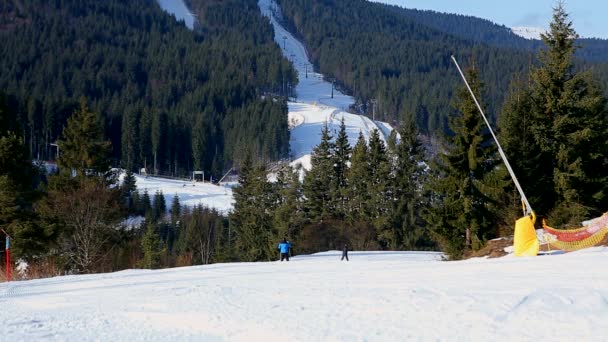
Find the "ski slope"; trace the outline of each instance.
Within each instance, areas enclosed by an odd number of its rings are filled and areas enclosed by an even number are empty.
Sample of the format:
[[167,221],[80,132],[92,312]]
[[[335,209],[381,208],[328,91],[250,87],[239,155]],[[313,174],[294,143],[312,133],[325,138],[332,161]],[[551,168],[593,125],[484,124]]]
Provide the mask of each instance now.
[[478,341],[608,341],[608,248],[594,248],[574,253],[528,258],[475,259],[457,262],[439,261],[441,254],[414,252],[351,252],[349,262],[340,262],[338,251],[291,258],[291,262],[235,263],[157,270],[131,270],[114,273],[60,277],[0,284],[0,302],[4,309],[0,313],[0,336],[6,341],[60,340],[65,341],[117,340],[144,341],[396,341],[419,340]]
[[385,143],[392,129],[391,124],[371,120],[364,116],[348,113],[349,107],[354,103],[354,99],[334,89],[332,99],[332,83],[325,80],[324,76],[313,71],[312,63],[310,62],[304,45],[299,41],[280,24],[276,17],[281,15],[279,6],[273,0],[259,0],[258,4],[263,15],[268,17],[274,28],[276,43],[280,46],[284,56],[290,60],[298,74],[298,84],[296,88],[296,98],[288,103],[288,116],[291,129],[290,146],[294,166],[300,163],[305,169],[310,170],[310,155],[315,146],[319,145],[322,128],[326,122],[334,137],[339,130],[341,120],[344,119],[349,141],[352,147],[356,144],[360,131],[368,141],[374,129],[378,129],[381,137]]
[[146,177],[139,175],[134,175],[136,179],[136,184],[138,192],[142,195],[146,190],[151,198],[158,191],[162,191],[165,198],[165,203],[169,209],[174,197],[178,196],[181,205],[191,207],[202,205],[209,208],[215,209],[225,214],[232,210],[234,202],[231,184],[223,184],[217,185],[206,182],[205,183],[155,177]]

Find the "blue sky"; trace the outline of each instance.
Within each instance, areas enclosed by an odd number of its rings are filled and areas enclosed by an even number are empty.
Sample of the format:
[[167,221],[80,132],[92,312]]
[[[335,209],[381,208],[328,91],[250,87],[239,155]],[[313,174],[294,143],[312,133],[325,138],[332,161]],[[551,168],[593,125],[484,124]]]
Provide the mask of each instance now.
[[[547,28],[552,16],[552,9],[556,4],[556,0],[423,0],[371,0],[373,1],[413,8],[433,10],[441,12],[464,14],[484,18],[510,27],[517,26],[525,26]],[[591,37],[608,38],[608,0],[570,0],[565,2],[565,7],[571,19],[578,34],[583,37]]]

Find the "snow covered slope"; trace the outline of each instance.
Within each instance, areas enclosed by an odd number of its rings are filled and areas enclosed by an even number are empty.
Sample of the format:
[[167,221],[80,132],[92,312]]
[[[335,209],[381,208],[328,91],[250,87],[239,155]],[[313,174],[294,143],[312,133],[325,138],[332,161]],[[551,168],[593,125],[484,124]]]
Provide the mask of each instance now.
[[348,113],[348,109],[354,102],[353,98],[334,89],[332,99],[332,84],[324,80],[323,75],[313,72],[306,50],[303,44],[278,23],[276,16],[280,15],[279,8],[273,0],[259,0],[258,4],[263,14],[269,18],[275,30],[275,40],[282,50],[285,57],[289,59],[298,73],[299,82],[296,88],[297,99],[288,103],[291,132],[290,146],[294,165],[300,163],[305,169],[310,169],[310,155],[314,147],[320,143],[321,130],[326,121],[331,132],[338,132],[341,121],[344,117],[350,144],[354,146],[361,131],[368,140],[373,129],[380,129],[381,137],[385,142],[392,128],[388,123],[375,122],[364,116]]
[[188,28],[192,29],[194,28],[195,16],[190,11],[186,5],[183,0],[157,0],[162,9],[169,13],[174,15],[177,20],[183,20],[185,24]]
[[0,311],[0,336],[7,341],[65,340],[70,341],[110,340],[149,341],[394,341],[417,340],[482,341],[606,341],[608,328],[608,248],[596,248],[574,253],[528,258],[477,259],[459,262],[442,262],[438,253],[378,252],[351,253],[349,262],[340,262],[338,251],[295,257],[289,262],[219,264],[152,271],[132,270],[106,274],[71,276],[0,284],[0,302],[4,309]]
[[533,39],[540,40],[541,38],[541,34],[546,32],[546,30],[541,28],[535,27],[512,27],[511,29],[513,33],[524,38],[529,39]]
[[234,200],[232,194],[232,188],[228,185],[216,185],[209,183],[195,182],[154,177],[146,177],[135,174],[137,189],[142,195],[146,189],[151,197],[158,191],[162,191],[164,196],[167,207],[170,208],[174,196],[178,195],[181,205],[193,207],[200,204],[207,207],[215,209],[221,212],[226,213],[232,209]]

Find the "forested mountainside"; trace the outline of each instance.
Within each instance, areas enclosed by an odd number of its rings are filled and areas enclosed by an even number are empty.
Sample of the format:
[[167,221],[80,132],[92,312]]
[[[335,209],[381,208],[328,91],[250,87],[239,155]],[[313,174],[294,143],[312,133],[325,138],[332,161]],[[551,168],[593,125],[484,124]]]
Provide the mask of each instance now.
[[296,81],[295,73],[274,42],[272,27],[261,15],[255,0],[231,0],[219,2],[191,0],[199,21],[196,32],[191,31],[162,10],[154,0],[58,1],[27,0],[23,1],[10,0],[0,7],[0,89],[19,103],[17,120],[24,132],[25,138],[33,156],[43,159],[53,158],[56,152],[50,144],[60,136],[67,119],[77,107],[81,97],[86,97],[90,107],[105,122],[106,136],[112,141],[114,162],[130,169],[146,166],[161,173],[184,174],[195,168],[218,175],[249,150],[259,159],[275,159],[287,156],[289,139],[285,101],[282,97]]
[[[526,39],[515,34],[507,27],[503,25],[499,25],[489,20],[465,15],[443,13],[427,10],[405,9],[401,7],[387,5],[387,7],[392,8],[396,14],[416,21],[427,26],[461,38],[487,44],[492,46],[510,48],[523,49],[532,51],[536,51],[544,45],[540,40],[534,40]],[[608,40],[592,38],[584,38],[575,40],[581,48],[574,54],[580,59],[592,62],[608,62]]]
[[[427,133],[447,130],[447,117],[454,111],[450,103],[453,96],[453,89],[460,84],[457,72],[449,59],[453,53],[463,65],[475,65],[485,86],[485,93],[482,100],[490,115],[494,115],[501,107],[510,82],[520,74],[526,74],[536,59],[536,52],[530,49],[504,48],[493,46],[490,38],[472,36],[473,29],[463,28],[454,35],[441,31],[438,27],[424,22],[438,22],[401,8],[358,0],[347,1],[343,0],[326,1],[318,0],[279,0],[286,24],[299,34],[306,43],[313,63],[323,73],[337,78],[340,84],[350,90],[367,111],[371,113],[370,99],[377,99],[376,118],[387,121],[401,120],[409,113],[415,113],[420,130]],[[484,31],[484,24],[477,28],[480,32]],[[486,40],[488,44],[480,43],[479,40]],[[603,70],[600,65],[595,71]]]

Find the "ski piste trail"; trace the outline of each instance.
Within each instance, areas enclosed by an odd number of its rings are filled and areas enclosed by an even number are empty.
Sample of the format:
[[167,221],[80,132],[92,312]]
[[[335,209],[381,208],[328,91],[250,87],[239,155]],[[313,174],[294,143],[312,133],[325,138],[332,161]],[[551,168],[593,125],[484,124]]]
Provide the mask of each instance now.
[[454,262],[441,261],[441,253],[425,252],[350,252],[350,262],[340,261],[341,252],[335,251],[293,257],[287,262],[231,263],[157,270],[128,270],[107,274],[75,275],[0,284],[0,335],[4,341],[29,341],[50,340],[73,341],[111,340],[126,341],[425,341],[608,341],[608,287],[607,248],[592,248],[580,252],[532,258],[505,257],[496,259],[476,259]]
[[275,34],[274,38],[286,58],[290,60],[298,75],[298,83],[296,87],[296,98],[288,102],[288,117],[291,130],[290,147],[294,166],[300,163],[305,169],[310,170],[310,156],[314,147],[319,144],[323,125],[327,123],[331,134],[336,137],[342,119],[344,119],[349,142],[352,147],[356,144],[359,135],[361,131],[368,142],[373,130],[379,130],[381,138],[385,143],[393,128],[387,122],[373,121],[364,116],[347,112],[348,108],[354,103],[354,99],[334,88],[332,97],[332,83],[325,80],[322,74],[313,71],[312,63],[310,62],[304,45],[282,26],[277,19],[275,15],[281,15],[279,6],[272,0],[259,0],[258,4],[263,15],[269,18],[274,28]]
[[[379,129],[380,137],[385,143],[393,128],[389,123],[378,121],[373,121],[364,116],[348,113],[347,110],[354,102],[353,98],[334,89],[332,98],[332,84],[324,80],[323,75],[314,72],[303,44],[279,24],[273,13],[279,13],[278,6],[271,0],[262,0],[258,3],[262,14],[269,18],[275,30],[275,41],[280,47],[285,57],[290,60],[298,74],[299,81],[296,87],[296,98],[288,102],[288,117],[290,128],[290,148],[292,160],[291,165],[295,167],[299,164],[306,170],[310,170],[311,153],[320,141],[322,128],[327,122],[331,135],[336,136],[343,118],[350,145],[355,146],[360,131],[368,142],[373,130]],[[223,213],[228,213],[233,207],[232,184],[223,184],[219,186],[208,183],[195,183],[187,181],[136,175],[136,185],[141,195],[146,190],[151,197],[158,191],[162,191],[168,207],[174,196],[178,196],[181,204],[189,207],[200,205],[215,209]],[[157,0],[164,10],[175,15],[178,20],[183,20],[188,27],[192,28],[194,17],[182,1]],[[134,226],[139,220],[132,218],[125,224]]]

